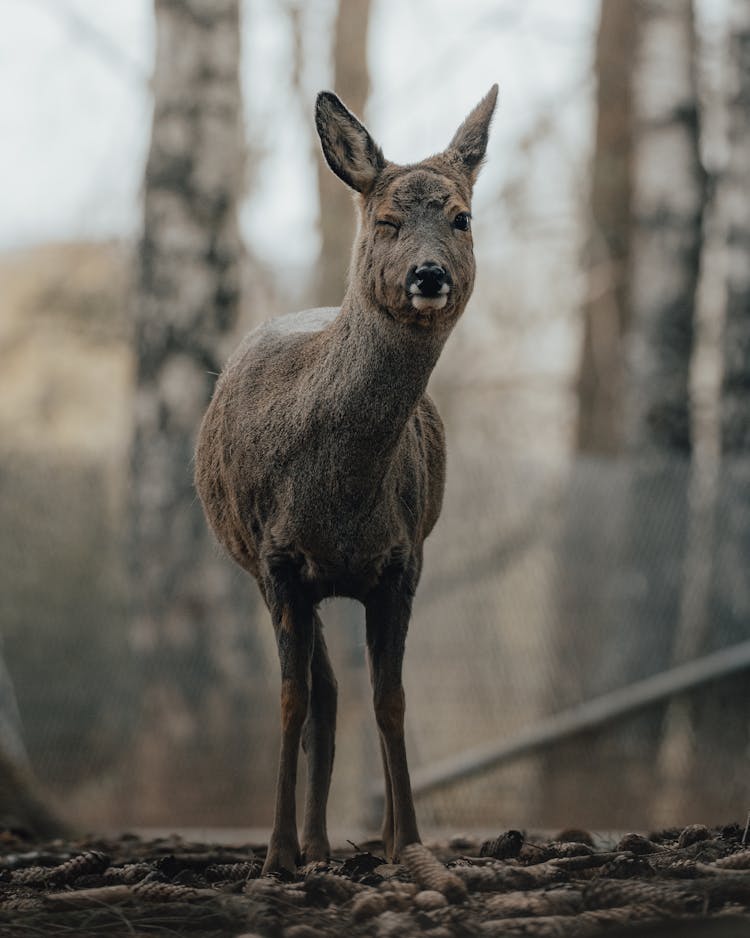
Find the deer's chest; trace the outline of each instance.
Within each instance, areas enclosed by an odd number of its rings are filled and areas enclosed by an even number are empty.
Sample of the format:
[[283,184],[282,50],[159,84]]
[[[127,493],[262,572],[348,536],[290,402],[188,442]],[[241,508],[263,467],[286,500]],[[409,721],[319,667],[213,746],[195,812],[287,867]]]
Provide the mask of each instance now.
[[384,569],[396,560],[421,551],[420,520],[422,510],[420,465],[401,453],[396,464],[380,465],[373,459],[369,465],[356,460],[346,464],[340,454],[308,452],[304,458],[288,460],[283,480],[276,480],[271,523],[264,525],[267,542],[297,565],[304,579],[317,584],[321,595],[340,594],[359,595],[376,584]]

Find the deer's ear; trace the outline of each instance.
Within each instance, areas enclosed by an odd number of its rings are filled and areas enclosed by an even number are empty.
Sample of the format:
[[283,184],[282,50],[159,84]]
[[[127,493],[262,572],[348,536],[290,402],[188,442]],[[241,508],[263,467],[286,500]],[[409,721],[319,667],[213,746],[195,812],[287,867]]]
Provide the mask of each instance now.
[[474,182],[484,159],[488,142],[490,124],[494,113],[498,94],[498,85],[494,84],[487,94],[471,112],[464,121],[455,134],[448,148],[448,153],[456,157]]
[[316,126],[326,161],[335,174],[354,190],[366,194],[371,188],[376,178],[386,163],[383,153],[362,124],[343,104],[335,94],[325,91],[318,95],[316,105]]

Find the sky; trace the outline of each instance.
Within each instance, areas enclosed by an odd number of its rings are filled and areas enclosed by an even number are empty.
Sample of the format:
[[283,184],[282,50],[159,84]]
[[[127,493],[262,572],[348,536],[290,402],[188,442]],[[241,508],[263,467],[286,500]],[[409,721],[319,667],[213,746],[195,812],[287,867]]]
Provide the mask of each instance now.
[[[154,45],[151,0],[0,0],[0,103],[2,212],[0,216],[0,250],[49,239],[132,237],[140,226],[140,187],[150,127],[150,82]],[[517,145],[545,107],[558,109],[572,148],[590,132],[589,90],[584,86],[591,62],[591,43],[598,7],[596,0],[419,0],[374,0],[368,50],[373,92],[364,118],[391,160],[411,162],[445,146],[463,117],[496,80],[500,85],[500,108],[494,124],[487,171],[479,183],[476,200],[502,186]],[[243,79],[248,139],[262,156],[251,193],[242,210],[242,229],[253,253],[268,264],[310,264],[317,254],[317,192],[308,134],[316,90],[330,85],[329,46],[332,0],[304,2],[306,57],[304,79],[310,110],[304,116],[291,97],[291,31],[279,0],[245,0],[243,11]]]
[[[66,3],[62,0],[0,0],[0,13],[5,27],[0,32],[0,130],[4,144],[0,150],[0,174],[3,210],[0,216],[0,247],[11,247],[41,240],[85,236],[108,236],[132,231],[136,223],[139,176],[142,172],[149,121],[148,80],[153,52],[149,5],[141,0]],[[89,24],[96,32],[86,33],[82,25]]]

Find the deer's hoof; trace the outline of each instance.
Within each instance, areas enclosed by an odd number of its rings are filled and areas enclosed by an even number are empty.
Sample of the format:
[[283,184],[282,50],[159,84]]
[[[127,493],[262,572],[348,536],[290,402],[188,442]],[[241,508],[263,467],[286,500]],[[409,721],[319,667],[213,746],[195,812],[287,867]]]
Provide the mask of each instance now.
[[277,844],[272,841],[269,847],[262,871],[262,875],[282,872],[295,873],[300,860],[300,853],[297,845],[292,843],[286,844]]
[[302,852],[302,858],[304,863],[309,863],[321,860],[327,860],[330,856],[330,846],[327,838],[311,838],[303,841]]

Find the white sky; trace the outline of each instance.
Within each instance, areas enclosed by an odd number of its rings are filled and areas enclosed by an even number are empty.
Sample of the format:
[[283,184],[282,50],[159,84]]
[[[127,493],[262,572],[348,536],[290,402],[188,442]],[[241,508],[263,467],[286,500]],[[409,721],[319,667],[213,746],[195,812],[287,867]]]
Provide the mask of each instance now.
[[[0,249],[42,240],[133,235],[139,226],[139,190],[150,126],[149,78],[153,52],[151,0],[0,0],[0,126],[3,144],[0,148]],[[582,84],[590,65],[598,0],[411,0],[374,0],[369,53],[373,92],[366,120],[390,159],[412,162],[446,145],[463,116],[496,80],[501,84],[501,106],[494,125],[488,167],[477,190],[477,205],[504,182],[521,137],[547,104],[561,110],[571,155],[585,149],[590,120],[588,90]],[[309,59],[304,79],[309,90],[310,113],[302,116],[293,105],[290,93],[291,34],[279,0],[245,0],[243,77],[246,93],[248,139],[263,155],[252,199],[242,211],[243,229],[253,251],[269,263],[307,264],[316,257],[316,184],[303,121],[310,120],[315,91],[331,83],[325,60],[331,0],[304,2]],[[548,185],[547,201],[555,196],[554,173],[544,173],[535,185]]]

